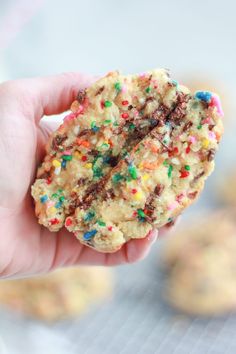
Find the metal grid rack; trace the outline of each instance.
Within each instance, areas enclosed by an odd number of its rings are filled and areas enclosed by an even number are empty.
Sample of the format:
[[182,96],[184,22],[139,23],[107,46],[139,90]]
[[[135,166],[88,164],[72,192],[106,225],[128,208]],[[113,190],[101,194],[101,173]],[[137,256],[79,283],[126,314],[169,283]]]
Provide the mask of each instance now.
[[226,317],[201,319],[197,317],[187,317],[174,311],[163,301],[162,294],[163,279],[160,267],[161,259],[160,255],[163,241],[159,241],[158,246],[152,252],[149,258],[142,262],[131,266],[126,266],[115,269],[116,279],[115,293],[113,299],[99,308],[91,309],[89,313],[82,318],[55,324],[50,327],[31,320],[21,319],[12,313],[2,310],[0,318],[0,332],[2,340],[5,344],[6,350],[0,348],[0,354],[62,354],[66,353],[87,354],[152,354],[173,353],[177,354],[224,353],[232,354],[236,353],[236,342],[234,334],[234,330],[236,323],[236,316],[230,314]]

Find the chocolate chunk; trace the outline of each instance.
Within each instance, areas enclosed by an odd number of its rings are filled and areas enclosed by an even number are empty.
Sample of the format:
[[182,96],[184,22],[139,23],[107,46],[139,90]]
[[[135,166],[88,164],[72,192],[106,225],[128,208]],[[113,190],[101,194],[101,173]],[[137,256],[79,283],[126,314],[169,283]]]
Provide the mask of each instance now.
[[205,172],[204,169],[203,171],[199,173],[199,174],[195,176],[190,185],[192,188],[192,184],[193,186],[197,181],[197,180],[203,176]]
[[104,90],[105,86],[103,86],[98,89],[98,90],[95,94],[95,96],[97,96],[101,94]]
[[83,185],[84,183],[85,185],[85,183],[87,179],[88,178],[85,178],[81,177],[83,178],[78,179],[77,183],[77,187],[78,185],[79,187]]
[[109,163],[111,167],[115,167],[117,165],[118,161],[118,156],[110,156],[108,162]]
[[212,148],[212,149],[209,150],[207,155],[207,159],[208,161],[212,161],[213,160],[215,156],[216,150]]
[[81,131],[80,131],[77,136],[80,137],[85,135],[89,133],[90,133],[90,129],[85,129]]
[[59,146],[67,139],[67,136],[65,135],[57,135],[53,138],[51,146],[53,150],[58,150]]
[[104,196],[103,196],[105,201],[108,199],[113,199],[115,198],[115,194],[113,189],[111,188],[109,189],[104,192]]
[[208,129],[211,131],[215,126],[216,125],[212,124],[208,126]]
[[195,199],[198,193],[198,191],[194,191],[194,192],[187,193],[189,194],[187,195],[189,199]]
[[174,110],[173,110],[168,118],[169,121],[174,123],[176,125],[180,125],[181,121],[185,116],[186,114],[187,102],[189,101],[190,97],[190,95],[181,93],[179,93],[177,99],[177,104]]
[[86,90],[79,90],[79,91],[76,98],[79,103],[82,104],[83,104],[84,101],[86,96]]
[[[169,113],[170,113],[170,109],[166,106],[164,104],[160,104],[160,106],[153,112],[152,117],[153,118],[157,120],[163,124],[163,123],[166,119]],[[159,124],[160,126],[160,123]]]
[[189,130],[189,128],[194,124],[190,121],[189,121],[186,123],[185,124],[182,130],[184,132],[188,130]]
[[96,157],[99,153],[99,151],[94,149],[91,150],[87,152],[88,154],[93,156]]
[[159,197],[160,197],[165,187],[163,186],[165,185],[159,184],[155,187],[154,191],[155,195]]
[[130,110],[134,107],[131,105],[130,105],[128,106],[128,110]]

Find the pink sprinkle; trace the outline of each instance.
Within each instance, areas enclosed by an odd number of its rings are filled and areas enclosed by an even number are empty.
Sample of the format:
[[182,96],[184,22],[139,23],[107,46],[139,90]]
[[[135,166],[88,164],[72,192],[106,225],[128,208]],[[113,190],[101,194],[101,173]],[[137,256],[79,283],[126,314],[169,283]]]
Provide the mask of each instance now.
[[201,125],[206,124],[210,124],[211,123],[211,119],[212,118],[209,117],[205,118],[205,119],[201,121]]
[[216,138],[216,134],[212,131],[209,131],[208,135],[211,140],[214,140]]
[[215,94],[213,94],[211,99],[210,106],[218,108],[217,109],[217,111],[219,115],[223,117],[224,115],[222,107],[219,96]]
[[68,122],[74,120],[76,118],[76,114],[74,113],[70,113],[69,115],[65,116],[63,120],[64,122]]
[[112,226],[109,226],[108,229],[110,231],[112,231]]
[[135,110],[133,113],[136,118],[139,114],[138,110]]
[[196,141],[197,140],[195,136],[190,136],[189,139],[192,144],[194,144]]
[[144,79],[146,77],[146,73],[143,73],[138,76],[142,79]]
[[82,114],[84,111],[84,106],[82,105],[80,105],[77,110],[76,113],[76,115]]
[[168,205],[167,209],[170,211],[175,209],[178,205],[178,204],[175,200],[174,202]]
[[176,200],[179,204],[180,203],[184,196],[184,193],[182,193],[176,196]]
[[127,92],[127,88],[124,84],[121,89],[122,94],[123,93],[126,93]]
[[63,150],[63,155],[71,155],[71,151],[69,150],[65,150],[64,152]]
[[47,208],[51,207],[55,205],[55,202],[53,201],[48,201],[47,204]]

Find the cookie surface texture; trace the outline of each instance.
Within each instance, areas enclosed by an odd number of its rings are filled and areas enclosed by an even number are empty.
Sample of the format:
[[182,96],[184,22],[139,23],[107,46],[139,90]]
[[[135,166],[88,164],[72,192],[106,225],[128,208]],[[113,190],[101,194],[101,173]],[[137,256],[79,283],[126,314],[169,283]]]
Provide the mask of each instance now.
[[111,297],[113,284],[112,277],[112,273],[107,269],[100,267],[79,267],[75,268],[65,268],[46,275],[17,280],[2,280],[0,284],[0,305],[11,309],[25,315],[38,319],[46,321],[55,321],[78,316],[89,310],[91,306],[107,300]]
[[166,277],[165,290],[164,294],[167,301],[176,308],[187,313],[197,315],[219,315],[236,309],[236,303],[235,294],[236,290],[235,267],[236,263],[235,259],[236,245],[236,226],[233,218],[230,217],[228,212],[209,214],[208,218],[202,219],[197,218],[188,226],[180,228],[171,238],[167,243],[164,252],[164,261],[166,272]]
[[117,72],[112,72],[84,91],[80,91],[76,100],[71,107],[72,113],[65,117],[64,122],[52,136],[47,146],[47,155],[38,170],[37,179],[31,190],[35,201],[36,214],[40,223],[52,231],[57,231],[64,226],[75,235],[81,242],[102,252],[114,252],[121,248],[124,243],[131,239],[145,237],[154,227],[158,228],[170,222],[197,198],[204,185],[205,180],[214,168],[214,156],[223,131],[221,116],[222,112],[218,96],[212,93],[199,91],[191,95],[188,89],[171,79],[166,70],[158,69],[139,75],[122,76]]

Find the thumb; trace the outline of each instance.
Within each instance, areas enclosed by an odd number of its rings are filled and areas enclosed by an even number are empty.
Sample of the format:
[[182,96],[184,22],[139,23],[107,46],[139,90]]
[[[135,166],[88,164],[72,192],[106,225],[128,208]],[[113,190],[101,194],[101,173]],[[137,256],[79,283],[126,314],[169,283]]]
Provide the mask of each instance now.
[[87,87],[96,81],[97,77],[85,75],[85,74],[71,72],[53,76],[23,79],[6,82],[2,84],[0,88],[6,100],[11,100],[10,108],[12,105],[12,97],[15,97],[15,103],[19,111],[30,118],[34,117],[38,121],[45,115],[49,115],[58,114],[68,110],[71,104],[76,97],[78,91]]

